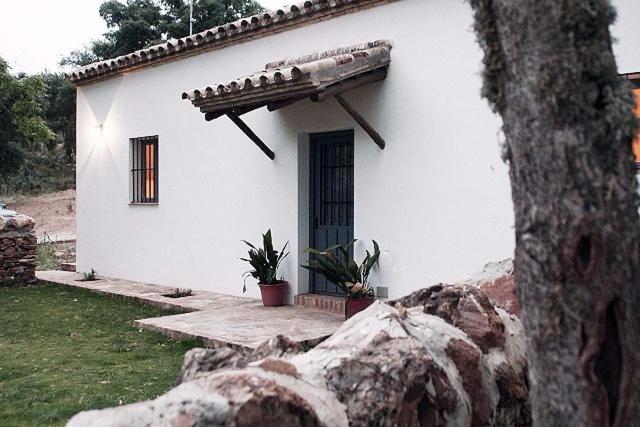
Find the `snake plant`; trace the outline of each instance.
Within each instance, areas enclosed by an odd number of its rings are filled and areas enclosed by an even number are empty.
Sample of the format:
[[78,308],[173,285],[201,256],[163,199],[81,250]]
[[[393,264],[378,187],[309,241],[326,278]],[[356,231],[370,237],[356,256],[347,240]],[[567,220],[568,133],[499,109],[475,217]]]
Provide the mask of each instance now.
[[307,265],[302,265],[302,267],[308,270],[322,275],[329,281],[334,283],[344,291],[348,297],[355,298],[369,297],[374,295],[373,289],[368,283],[369,275],[373,267],[378,265],[380,254],[379,244],[373,239],[373,254],[366,250],[366,256],[359,266],[349,253],[349,248],[356,240],[347,244],[332,246],[322,251],[315,249],[309,247],[306,251],[311,254]]
[[268,230],[263,236],[263,248],[258,248],[247,241],[243,240],[244,243],[250,247],[248,254],[249,258],[239,258],[249,263],[252,268],[243,274],[244,279],[243,293],[246,292],[246,278],[251,277],[257,279],[260,284],[277,284],[284,279],[277,280],[277,271],[282,261],[289,253],[286,249],[289,243],[285,244],[281,251],[274,250],[273,246],[271,230]]

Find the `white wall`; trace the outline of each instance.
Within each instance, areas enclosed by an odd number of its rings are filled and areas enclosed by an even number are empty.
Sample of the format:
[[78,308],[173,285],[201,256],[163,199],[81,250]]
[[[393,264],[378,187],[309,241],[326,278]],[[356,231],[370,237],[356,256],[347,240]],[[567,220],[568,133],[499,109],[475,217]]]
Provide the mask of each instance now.
[[[384,250],[380,273],[373,278],[376,286],[388,286],[391,298],[431,283],[452,280],[481,267],[485,262],[512,256],[514,243],[512,206],[506,165],[500,159],[499,122],[479,96],[481,55],[471,30],[471,13],[467,2],[446,0],[404,0],[224,49],[132,73],[78,88],[77,170],[78,178],[78,270],[94,268],[106,276],[241,295],[244,264],[237,259],[246,253],[240,239],[255,241],[270,226],[277,244],[290,240],[291,252],[283,271],[295,291],[307,286],[299,254],[307,243],[307,185],[298,178],[307,176],[308,132],[355,128],[355,236],[361,239],[375,238]],[[269,61],[377,39],[391,39],[394,43],[390,72],[387,80],[345,95],[387,140],[387,148],[381,152],[334,100],[316,104],[305,101],[270,114],[265,108],[243,116],[245,120],[277,154],[272,162],[225,117],[208,123],[200,112],[179,97],[182,91],[226,81],[261,69]],[[159,134],[159,206],[129,206],[129,138]],[[626,40],[616,46],[619,62],[637,66],[638,42]],[[615,32],[627,35],[630,23],[621,17]],[[637,14],[635,0],[622,0],[625,9]],[[251,284],[247,295],[259,297],[259,289]]]
[[637,0],[613,0],[612,2],[617,12],[617,19],[611,31],[614,39],[614,54],[615,52],[619,73],[625,73],[640,72],[640,2]]

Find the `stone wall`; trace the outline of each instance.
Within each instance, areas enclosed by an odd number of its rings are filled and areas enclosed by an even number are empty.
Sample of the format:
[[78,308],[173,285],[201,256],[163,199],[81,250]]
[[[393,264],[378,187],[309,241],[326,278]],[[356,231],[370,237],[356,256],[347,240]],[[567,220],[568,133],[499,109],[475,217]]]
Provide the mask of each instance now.
[[33,219],[24,215],[19,215],[12,217],[6,217],[0,216],[0,284],[17,280],[22,282],[29,283],[36,281],[35,273],[37,240],[33,230],[35,225]]

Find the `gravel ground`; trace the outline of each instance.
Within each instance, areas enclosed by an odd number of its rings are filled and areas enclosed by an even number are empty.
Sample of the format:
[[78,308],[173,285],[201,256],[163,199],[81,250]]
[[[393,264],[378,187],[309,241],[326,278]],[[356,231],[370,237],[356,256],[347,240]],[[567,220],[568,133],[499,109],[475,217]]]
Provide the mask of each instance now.
[[71,240],[75,239],[76,194],[75,189],[37,196],[11,196],[3,199],[7,205],[7,209],[14,210],[32,217],[36,224],[35,229],[37,237],[41,240],[47,234],[53,241],[66,240]]

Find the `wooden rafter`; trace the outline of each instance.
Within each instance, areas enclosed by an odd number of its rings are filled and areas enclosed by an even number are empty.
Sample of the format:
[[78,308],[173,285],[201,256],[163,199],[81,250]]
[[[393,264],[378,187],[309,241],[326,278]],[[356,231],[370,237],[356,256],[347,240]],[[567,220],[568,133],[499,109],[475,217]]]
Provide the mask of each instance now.
[[372,139],[375,144],[379,146],[380,149],[384,149],[386,145],[385,141],[377,131],[347,102],[341,94],[335,94],[335,98],[338,102],[348,114],[352,116],[354,119],[362,128]]
[[261,150],[268,157],[272,160],[275,158],[275,154],[244,122],[237,114],[230,112],[226,114],[232,122],[250,138]]

